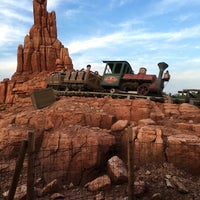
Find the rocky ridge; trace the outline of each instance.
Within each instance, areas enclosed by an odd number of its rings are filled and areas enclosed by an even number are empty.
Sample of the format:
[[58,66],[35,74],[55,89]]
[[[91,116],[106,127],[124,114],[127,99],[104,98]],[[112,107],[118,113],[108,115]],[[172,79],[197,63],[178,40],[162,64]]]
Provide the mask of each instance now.
[[[107,176],[105,177],[107,170],[109,173],[109,178],[115,179],[109,169],[104,168],[113,156],[117,156],[122,159],[126,167],[127,159],[127,142],[128,138],[126,128],[131,125],[132,129],[134,142],[134,162],[140,171],[144,165],[152,173],[149,163],[153,164],[164,163],[168,164],[170,163],[191,173],[198,175],[200,165],[199,161],[200,129],[200,109],[189,104],[185,104],[177,105],[165,103],[158,103],[143,99],[113,99],[109,97],[99,98],[61,97],[56,102],[49,106],[36,111],[31,103],[30,97],[18,98],[18,103],[8,107],[1,111],[0,116],[0,154],[3,155],[4,159],[13,160],[23,139],[27,137],[28,130],[34,130],[36,137],[36,146],[37,158],[43,168],[43,178],[47,183],[65,176],[65,184],[74,186],[85,185],[90,186],[89,182],[103,175],[109,187],[109,180]],[[165,190],[169,185],[169,181],[174,182],[173,173],[169,176],[165,177],[170,172],[166,172],[163,176]],[[66,178],[64,170],[57,171],[61,167],[68,170],[68,175]],[[146,183],[142,186],[136,175],[136,184],[146,188]],[[122,177],[118,184],[126,182],[127,179]],[[142,194],[150,194],[144,189]],[[104,190],[104,185],[97,189]],[[63,149],[71,149],[68,151],[63,151]],[[55,159],[50,159],[53,154]],[[188,195],[194,194],[188,191]],[[92,182],[90,188],[94,187]],[[13,164],[6,167],[15,166]],[[149,182],[146,178],[144,182]]]

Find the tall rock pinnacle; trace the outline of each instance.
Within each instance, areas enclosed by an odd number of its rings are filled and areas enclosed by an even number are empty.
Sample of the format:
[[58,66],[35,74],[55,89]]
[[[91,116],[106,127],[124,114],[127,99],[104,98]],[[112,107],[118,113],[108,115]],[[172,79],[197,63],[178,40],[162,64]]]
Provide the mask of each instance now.
[[33,6],[34,24],[31,28],[28,35],[25,36],[24,41],[24,46],[20,44],[18,47],[17,58],[17,68],[16,72],[13,77],[17,75],[24,74],[28,74],[37,72],[48,71],[54,71],[57,67],[61,68],[65,68],[65,70],[72,71],[73,67],[72,61],[69,55],[68,51],[57,38],[56,15],[54,11],[50,12],[51,13],[47,12],[47,0],[33,0]]

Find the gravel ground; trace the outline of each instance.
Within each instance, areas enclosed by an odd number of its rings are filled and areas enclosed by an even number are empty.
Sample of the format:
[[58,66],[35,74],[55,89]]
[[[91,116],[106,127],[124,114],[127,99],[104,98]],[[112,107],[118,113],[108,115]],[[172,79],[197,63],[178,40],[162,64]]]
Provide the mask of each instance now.
[[[163,165],[158,167],[153,165],[152,166],[140,167],[138,170],[136,166],[134,177],[135,175],[135,186],[134,191],[136,200],[150,200],[148,199],[157,200],[200,200],[200,176],[193,176],[183,171],[176,168],[172,165],[168,164]],[[127,183],[120,185],[113,185],[106,189],[102,191],[90,192],[84,187],[79,187],[67,188],[66,186],[56,194],[49,194],[48,196],[40,198],[36,198],[42,200],[53,199],[80,200],[78,199],[99,200],[128,200]]]

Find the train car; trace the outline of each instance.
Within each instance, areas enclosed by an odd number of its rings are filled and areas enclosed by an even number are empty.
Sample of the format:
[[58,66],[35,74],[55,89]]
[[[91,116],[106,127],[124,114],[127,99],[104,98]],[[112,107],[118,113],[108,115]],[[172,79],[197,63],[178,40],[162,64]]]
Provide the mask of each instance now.
[[90,71],[84,71],[82,70],[80,71],[76,70],[78,71],[64,72],[55,72],[48,78],[47,83],[47,87],[55,90],[62,91],[74,90],[77,91],[102,91],[103,89],[101,85],[100,84],[101,77],[98,73]]
[[163,74],[165,70],[168,66],[168,64],[164,62],[158,63],[159,70],[159,74],[158,77],[155,75],[147,74],[147,69],[143,67],[141,68],[137,74],[134,73],[130,65],[127,61],[104,61],[102,62],[106,63],[105,69],[100,83],[102,87],[107,88],[105,89],[110,89],[111,92],[122,91],[137,91],[138,96],[139,95],[146,95],[154,93],[155,94],[161,94],[163,90],[165,81],[169,81],[170,77],[169,73],[167,70],[163,78]]
[[160,95],[163,90],[165,81],[169,81],[170,77],[168,70],[163,76],[164,71],[169,66],[164,62],[158,63],[159,73],[158,77],[155,75],[147,74],[147,68],[142,67],[137,74],[134,73],[130,64],[126,61],[102,61],[106,64],[103,75],[101,76],[96,72],[80,70],[81,71],[63,72],[56,72],[51,75],[48,80],[47,86],[56,90],[63,91],[71,90],[78,91],[94,91],[117,93],[135,91],[139,95],[144,95],[144,96],[152,94]]

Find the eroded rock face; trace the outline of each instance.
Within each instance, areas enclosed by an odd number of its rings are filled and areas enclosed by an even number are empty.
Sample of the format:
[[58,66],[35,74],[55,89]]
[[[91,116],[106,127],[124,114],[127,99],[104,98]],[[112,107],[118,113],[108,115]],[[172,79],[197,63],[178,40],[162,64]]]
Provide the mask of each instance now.
[[[12,80],[4,79],[0,84],[0,104],[11,104],[15,103],[17,98],[23,96],[29,95],[35,89],[42,88],[46,86],[46,78],[50,72],[57,70],[63,70],[70,71],[73,69],[73,65],[68,50],[57,38],[56,15],[54,11],[50,12],[52,13],[47,12],[47,0],[34,0],[33,5],[34,23],[29,32],[24,39],[24,45],[20,44],[17,51],[17,68],[11,79]],[[34,82],[32,79],[36,78],[37,76],[42,77],[45,79],[43,83],[38,82]]]
[[[38,155],[39,158],[43,157],[41,163],[44,168],[44,174],[45,180],[51,180],[58,177],[61,177],[70,183],[71,181],[75,186],[81,183],[85,183],[86,180],[91,178],[91,172],[93,168],[99,168],[104,167],[105,163],[104,159],[106,154],[111,150],[111,148],[115,143],[115,137],[110,134],[106,131],[101,130],[97,129],[90,129],[86,127],[76,126],[69,126],[66,128],[60,128],[52,132],[48,133],[43,133],[47,136],[43,140],[41,146],[42,151]],[[49,176],[49,170],[51,170],[51,176]],[[66,174],[66,169],[68,169]]]
[[60,41],[57,38],[56,15],[54,11],[50,13],[47,12],[47,0],[41,1],[34,0],[33,2],[34,24],[31,28],[28,35],[25,36],[24,41],[24,46],[20,44],[18,47],[17,60],[17,68],[16,72],[12,78],[13,79],[17,79],[18,75],[22,74],[38,72],[45,71],[54,71],[59,59],[59,65],[62,65],[62,68],[71,71],[73,67],[71,59],[69,56],[68,49],[64,47]]
[[[38,154],[38,160],[43,167],[43,175],[48,182],[58,177],[62,177],[75,185],[82,183],[89,177],[88,181],[93,180],[97,174],[93,173],[93,169],[103,169],[108,159],[114,155],[110,151],[115,151],[118,146],[122,147],[117,150],[124,162],[127,162],[127,151],[128,137],[126,129],[129,125],[133,125],[132,130],[132,135],[134,147],[134,152],[135,164],[141,165],[152,161],[161,163],[169,161],[176,164],[182,163],[187,167],[193,166],[193,171],[199,167],[199,146],[200,120],[196,119],[200,112],[196,107],[191,108],[187,105],[176,105],[176,108],[182,112],[184,106],[184,113],[189,107],[191,116],[187,119],[183,118],[184,114],[168,113],[172,106],[153,102],[146,100],[142,100],[143,105],[142,110],[143,115],[140,114],[139,106],[141,103],[138,99],[130,100],[125,99],[97,98],[62,97],[51,105],[41,109],[35,110],[30,100],[30,97],[21,98],[18,103],[0,112],[0,154],[3,154],[4,158],[11,159],[15,157],[20,145],[24,138],[27,138],[27,131],[30,129],[35,131]],[[154,116],[164,116],[161,119]],[[66,173],[66,169],[69,169],[70,173]],[[196,146],[196,150],[190,146]],[[52,171],[49,176],[48,170]],[[123,105],[122,111],[119,109]],[[124,108],[127,112],[123,113]],[[66,149],[65,152],[60,150]]]
[[199,163],[200,145],[200,137],[196,136],[198,135],[191,134],[187,134],[183,132],[185,131],[180,131],[180,134],[176,135],[172,135],[168,137],[168,146],[166,150],[166,154],[169,162],[173,163],[177,166],[180,167],[184,167],[184,169],[188,170],[195,174],[199,174],[200,162]]

